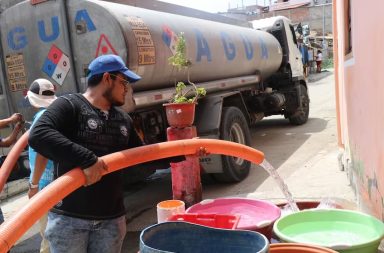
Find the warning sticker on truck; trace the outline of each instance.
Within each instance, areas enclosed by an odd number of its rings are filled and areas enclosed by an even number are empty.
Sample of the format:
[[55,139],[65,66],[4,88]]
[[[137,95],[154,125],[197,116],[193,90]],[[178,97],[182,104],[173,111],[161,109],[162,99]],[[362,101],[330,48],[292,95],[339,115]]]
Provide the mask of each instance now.
[[28,89],[27,88],[27,84],[25,68],[24,62],[23,55],[22,53],[18,53],[14,54],[11,54],[6,56],[6,64],[8,79],[11,93],[12,92]]
[[133,30],[133,32],[135,36],[138,48],[139,47],[144,46],[146,47],[151,46],[153,47],[154,45],[151,35],[149,31],[150,30]]
[[138,51],[139,55],[138,64],[140,65],[155,64],[155,48],[153,47],[138,47]]
[[139,17],[132,16],[128,16],[127,19],[127,20],[129,23],[132,29],[148,29],[146,25],[143,20]]
[[70,61],[67,55],[64,54],[59,48],[54,45],[52,45],[49,52],[47,57],[42,67],[42,71],[45,73],[54,80],[60,85],[62,85],[67,75],[70,70]]
[[132,29],[136,42],[138,54],[138,65],[151,65],[156,63],[156,52],[153,40],[150,32],[148,28],[144,22],[140,17],[128,16],[127,19]]

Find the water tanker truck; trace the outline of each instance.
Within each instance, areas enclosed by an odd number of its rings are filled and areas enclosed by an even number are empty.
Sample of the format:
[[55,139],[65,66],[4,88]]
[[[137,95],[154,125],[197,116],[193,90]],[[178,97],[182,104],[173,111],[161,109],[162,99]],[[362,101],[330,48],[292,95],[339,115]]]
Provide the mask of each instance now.
[[[34,113],[31,106],[24,98],[30,83],[37,78],[47,78],[56,85],[58,95],[85,91],[86,85],[87,65],[96,57],[103,54],[116,54],[122,57],[130,69],[141,75],[143,79],[133,85],[135,103],[127,101],[123,108],[131,114],[137,130],[148,144],[166,141],[167,122],[162,104],[168,101],[174,92],[176,81],[186,81],[188,75],[169,64],[168,58],[175,53],[175,36],[183,32],[186,40],[187,57],[190,61],[190,78],[197,86],[206,88],[207,95],[198,102],[194,124],[196,125],[199,137],[229,140],[248,145],[252,144],[249,127],[265,117],[272,115],[282,115],[295,125],[303,124],[308,120],[309,102],[306,82],[304,78],[301,56],[297,46],[294,30],[288,19],[283,17],[275,17],[253,22],[253,28],[232,25],[141,8],[105,1],[79,0],[53,1],[30,1],[21,2],[6,9],[0,14],[1,44],[1,63],[0,116],[4,118],[14,112],[20,112],[30,121]],[[203,171],[211,174],[215,179],[225,182],[239,182],[248,176],[250,163],[241,159],[217,155],[204,157],[200,160]],[[168,168],[170,164],[159,164],[150,168],[130,169],[130,176],[146,177],[157,169]]]

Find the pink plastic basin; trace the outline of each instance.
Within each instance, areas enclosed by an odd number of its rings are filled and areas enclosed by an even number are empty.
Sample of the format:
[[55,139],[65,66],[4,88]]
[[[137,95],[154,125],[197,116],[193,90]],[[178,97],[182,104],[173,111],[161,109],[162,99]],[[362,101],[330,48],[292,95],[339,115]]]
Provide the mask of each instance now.
[[265,235],[269,239],[271,238],[273,225],[276,220],[280,217],[281,213],[280,208],[271,202],[263,200],[259,200],[242,198],[220,198],[212,200],[204,200],[199,203],[192,206],[186,210],[186,213],[215,214],[229,214],[240,215],[240,219],[236,229],[257,231]]

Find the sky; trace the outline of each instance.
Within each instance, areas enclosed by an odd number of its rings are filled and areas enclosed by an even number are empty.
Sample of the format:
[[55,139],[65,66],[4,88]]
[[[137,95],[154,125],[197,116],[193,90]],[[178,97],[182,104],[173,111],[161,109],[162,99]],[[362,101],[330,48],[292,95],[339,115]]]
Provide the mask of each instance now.
[[209,12],[214,13],[227,11],[228,7],[233,8],[239,7],[240,8],[244,3],[244,6],[250,5],[254,5],[257,3],[260,5],[268,5],[269,1],[270,0],[162,0],[160,1],[184,6]]

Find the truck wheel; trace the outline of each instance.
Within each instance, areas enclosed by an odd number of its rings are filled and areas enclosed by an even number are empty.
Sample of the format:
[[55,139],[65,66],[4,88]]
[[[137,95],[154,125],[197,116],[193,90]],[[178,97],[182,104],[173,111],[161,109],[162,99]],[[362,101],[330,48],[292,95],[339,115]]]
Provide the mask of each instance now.
[[288,116],[288,118],[291,124],[297,125],[301,125],[307,122],[309,114],[309,98],[308,94],[307,89],[304,85],[300,85],[301,100],[301,104],[294,113]]
[[[250,145],[251,141],[250,133],[247,122],[242,112],[238,108],[234,107],[226,107],[223,108],[221,124],[220,129],[220,139],[234,142],[246,145]],[[248,176],[251,165],[252,164],[248,161],[240,158],[228,156],[222,156],[223,166],[223,173],[212,174],[215,179],[220,182],[240,182]]]

